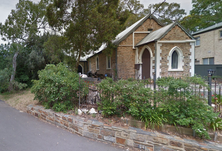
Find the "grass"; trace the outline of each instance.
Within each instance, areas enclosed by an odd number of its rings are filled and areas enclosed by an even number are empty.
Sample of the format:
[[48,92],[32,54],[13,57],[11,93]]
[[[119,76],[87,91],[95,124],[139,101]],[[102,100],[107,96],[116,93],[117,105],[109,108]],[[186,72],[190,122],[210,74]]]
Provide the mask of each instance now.
[[27,109],[25,108],[30,104],[36,104],[39,102],[35,100],[34,99],[34,94],[31,93],[30,89],[27,89],[27,90],[12,92],[8,92],[0,94],[0,100],[4,101],[11,106],[19,110],[26,112]]

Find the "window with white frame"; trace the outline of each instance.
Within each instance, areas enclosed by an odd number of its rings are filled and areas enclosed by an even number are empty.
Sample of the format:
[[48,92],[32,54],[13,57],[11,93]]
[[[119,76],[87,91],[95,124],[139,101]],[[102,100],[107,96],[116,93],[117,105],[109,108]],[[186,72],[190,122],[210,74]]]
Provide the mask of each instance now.
[[172,48],[170,52],[169,53],[168,59],[169,63],[168,66],[169,64],[169,69],[167,70],[172,71],[183,71],[183,55],[182,51],[179,47],[175,46],[177,47]]
[[99,70],[99,57],[97,55],[96,60],[96,69]]
[[111,58],[112,57],[108,56],[106,58],[106,65],[107,69],[111,69]]
[[195,37],[196,42],[196,46],[200,46],[200,37]]
[[214,64],[214,58],[213,57],[211,58],[203,58],[203,64]]

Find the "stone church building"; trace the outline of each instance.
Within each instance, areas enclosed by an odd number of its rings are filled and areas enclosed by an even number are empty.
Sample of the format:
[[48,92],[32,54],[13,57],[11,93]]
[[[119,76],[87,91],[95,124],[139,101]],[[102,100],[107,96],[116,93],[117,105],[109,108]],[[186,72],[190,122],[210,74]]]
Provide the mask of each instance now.
[[165,26],[159,22],[157,18],[152,15],[147,15],[117,35],[113,42],[117,47],[112,53],[109,57],[104,51],[106,48],[106,44],[102,45],[100,49],[96,51],[92,54],[86,57],[86,58],[82,63],[81,61],[81,66],[85,72],[91,71],[92,73],[105,74],[113,77],[118,75],[118,78],[132,78],[141,79],[154,78],[154,74],[156,74],[156,77],[164,77],[171,76],[175,77],[188,76],[194,76],[194,68],[195,54],[194,56],[195,40],[179,23],[175,22]]

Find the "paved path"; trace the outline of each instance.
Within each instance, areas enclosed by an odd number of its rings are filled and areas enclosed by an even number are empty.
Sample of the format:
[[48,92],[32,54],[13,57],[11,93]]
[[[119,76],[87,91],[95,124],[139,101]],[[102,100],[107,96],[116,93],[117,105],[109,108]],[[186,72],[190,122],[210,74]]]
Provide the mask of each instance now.
[[23,112],[19,112],[19,111],[11,107],[2,101],[0,101],[0,151],[120,151],[120,148],[116,148],[110,145],[100,142],[93,141],[75,134],[70,133],[67,131],[39,120],[36,118]]

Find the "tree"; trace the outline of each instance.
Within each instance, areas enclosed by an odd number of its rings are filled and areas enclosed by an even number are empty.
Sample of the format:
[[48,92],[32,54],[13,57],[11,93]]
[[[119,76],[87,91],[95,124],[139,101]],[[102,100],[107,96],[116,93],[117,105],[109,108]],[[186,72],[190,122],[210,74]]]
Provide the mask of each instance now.
[[65,52],[70,55],[71,59],[76,60],[76,68],[79,66],[80,56],[87,54],[93,50],[97,50],[103,43],[110,44],[110,41],[113,40],[119,31],[119,22],[117,18],[116,10],[118,9],[118,0],[102,0],[104,1],[98,0],[77,0],[73,1],[67,0],[54,0],[53,3],[48,6],[47,11],[47,18],[48,16],[50,26],[60,32],[60,36],[64,36],[67,40],[65,43],[70,46],[69,49],[64,49]]
[[[12,43],[12,47],[14,51],[13,61],[13,71],[11,76],[10,83],[14,82],[15,77],[17,62],[17,57],[22,48],[24,48],[27,41],[36,35],[40,35],[41,33],[40,29],[41,29],[45,30],[47,22],[46,18],[44,16],[45,14],[47,1],[46,0],[42,0],[37,4],[33,3],[32,1],[26,0],[20,0],[18,4],[16,5],[16,9],[11,11],[10,15],[9,15],[4,24],[0,23],[0,33],[3,38],[2,39],[6,41],[8,41]],[[10,84],[9,88],[10,92],[13,89],[11,84]]]
[[144,5],[139,3],[141,2],[137,0],[121,0],[119,6],[122,11],[120,12],[123,14],[125,14],[126,18],[125,22],[124,20],[123,28],[131,26],[131,25],[149,13],[145,10],[144,9]]
[[172,3],[162,2],[163,3],[154,4],[150,4],[148,8],[148,10],[156,16],[162,23],[166,25],[173,22],[174,21],[178,21],[182,20],[182,18],[186,15],[185,10],[180,8],[180,4],[176,3]]
[[10,62],[13,60],[11,60],[12,56],[12,53],[10,51],[10,45],[8,44],[1,44],[0,47],[0,61],[1,59],[0,64],[0,70],[2,70],[6,68],[10,68],[11,66]]
[[65,49],[69,49],[69,43],[66,42],[68,41],[66,37],[57,35],[50,35],[48,39],[44,44],[44,51],[47,55],[48,57],[49,55],[49,62],[52,64],[56,64],[64,61],[65,56],[64,51]]
[[10,76],[11,64],[9,64],[11,61],[12,55],[10,51],[10,45],[6,44],[5,45],[1,44],[0,47],[0,93],[6,90],[7,90],[9,83]]
[[20,51],[20,52],[17,59],[17,67],[15,80],[22,83],[25,83],[30,86],[32,83],[31,81],[34,79],[38,79],[38,71],[44,69],[46,65],[50,63],[51,56],[50,54],[46,54],[42,45],[48,40],[49,34],[47,33],[41,36],[37,36],[33,37],[27,42],[25,44],[26,47]]
[[182,25],[183,25],[188,29],[191,31],[195,32],[196,31],[210,26],[220,22],[222,21],[221,15],[222,13],[222,5],[221,0],[192,0],[193,8],[190,12],[190,15],[186,16],[182,21]]

